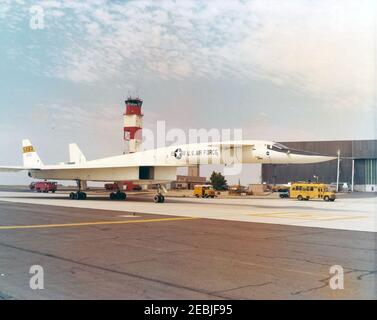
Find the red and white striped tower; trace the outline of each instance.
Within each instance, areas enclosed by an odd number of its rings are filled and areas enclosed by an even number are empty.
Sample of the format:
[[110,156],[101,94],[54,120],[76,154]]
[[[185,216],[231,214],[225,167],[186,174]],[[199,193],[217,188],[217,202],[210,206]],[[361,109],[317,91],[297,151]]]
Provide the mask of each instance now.
[[143,115],[141,112],[141,108],[144,101],[139,98],[132,98],[131,96],[125,101],[126,107],[124,114],[124,133],[125,149],[125,153],[133,153],[139,151],[141,146],[142,140],[142,121]]

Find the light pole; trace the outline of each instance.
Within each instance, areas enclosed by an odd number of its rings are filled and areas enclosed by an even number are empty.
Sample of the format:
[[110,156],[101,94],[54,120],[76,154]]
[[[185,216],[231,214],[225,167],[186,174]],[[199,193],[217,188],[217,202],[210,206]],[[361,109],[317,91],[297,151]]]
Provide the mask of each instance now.
[[354,192],[354,184],[355,168],[355,159],[352,159],[352,169],[351,184],[351,192]]
[[337,154],[338,158],[337,163],[337,176],[336,187],[336,191],[339,192],[339,184],[340,168],[340,149],[338,149]]

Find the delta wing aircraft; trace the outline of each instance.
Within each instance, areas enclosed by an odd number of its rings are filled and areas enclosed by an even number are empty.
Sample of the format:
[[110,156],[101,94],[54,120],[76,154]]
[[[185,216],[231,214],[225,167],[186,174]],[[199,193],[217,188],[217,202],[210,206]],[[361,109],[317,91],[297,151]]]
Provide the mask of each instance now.
[[[56,165],[44,165],[33,146],[29,140],[23,140],[23,166],[17,167],[0,167],[0,172],[12,172],[27,171],[29,177],[37,179],[72,180],[76,181],[78,185],[78,192],[69,194],[71,199],[82,200],[86,199],[86,194],[81,191],[81,181],[115,182],[118,186],[123,181],[131,181],[140,185],[158,185],[158,191],[153,200],[157,203],[165,202],[161,191],[166,191],[165,185],[170,182],[176,180],[177,168],[203,164],[220,164],[227,165],[256,163],[283,164],[299,164],[323,162],[336,159],[332,157],[291,149],[279,143],[268,141],[249,140],[205,143],[190,144],[153,149],[134,153],[88,161],[76,144],[69,144],[70,162]],[[119,187],[117,192],[110,193],[111,200],[126,200],[126,194]]]

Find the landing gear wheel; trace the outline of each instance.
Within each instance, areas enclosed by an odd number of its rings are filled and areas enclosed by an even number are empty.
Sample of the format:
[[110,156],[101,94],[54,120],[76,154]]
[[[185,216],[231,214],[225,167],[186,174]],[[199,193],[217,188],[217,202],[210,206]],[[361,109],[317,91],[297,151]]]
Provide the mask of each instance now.
[[157,203],[164,203],[165,201],[165,199],[163,195],[159,195],[159,194],[154,197],[154,202]]
[[[81,191],[81,181],[79,180],[77,180],[78,191],[76,192],[71,192],[69,196],[71,200],[85,200],[87,198],[87,194],[86,193]],[[52,191],[54,194],[56,190],[52,190]]]
[[79,192],[78,195],[78,199],[81,200],[85,200],[87,198],[87,194],[83,192]]
[[126,200],[127,197],[125,193],[123,192],[115,192],[117,193],[112,192],[110,195],[110,199],[113,200]]
[[127,197],[125,193],[124,192],[120,192],[116,194],[118,200],[126,200]]
[[71,192],[69,196],[71,200],[85,200],[87,198],[87,194],[83,192],[76,192],[78,193]]

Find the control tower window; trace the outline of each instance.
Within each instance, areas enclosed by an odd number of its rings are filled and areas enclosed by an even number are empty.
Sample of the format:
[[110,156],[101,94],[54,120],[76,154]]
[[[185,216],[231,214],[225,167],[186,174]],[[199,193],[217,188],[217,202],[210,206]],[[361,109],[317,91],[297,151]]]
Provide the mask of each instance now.
[[126,103],[128,105],[137,106],[141,107],[143,103],[141,100],[127,100]]

